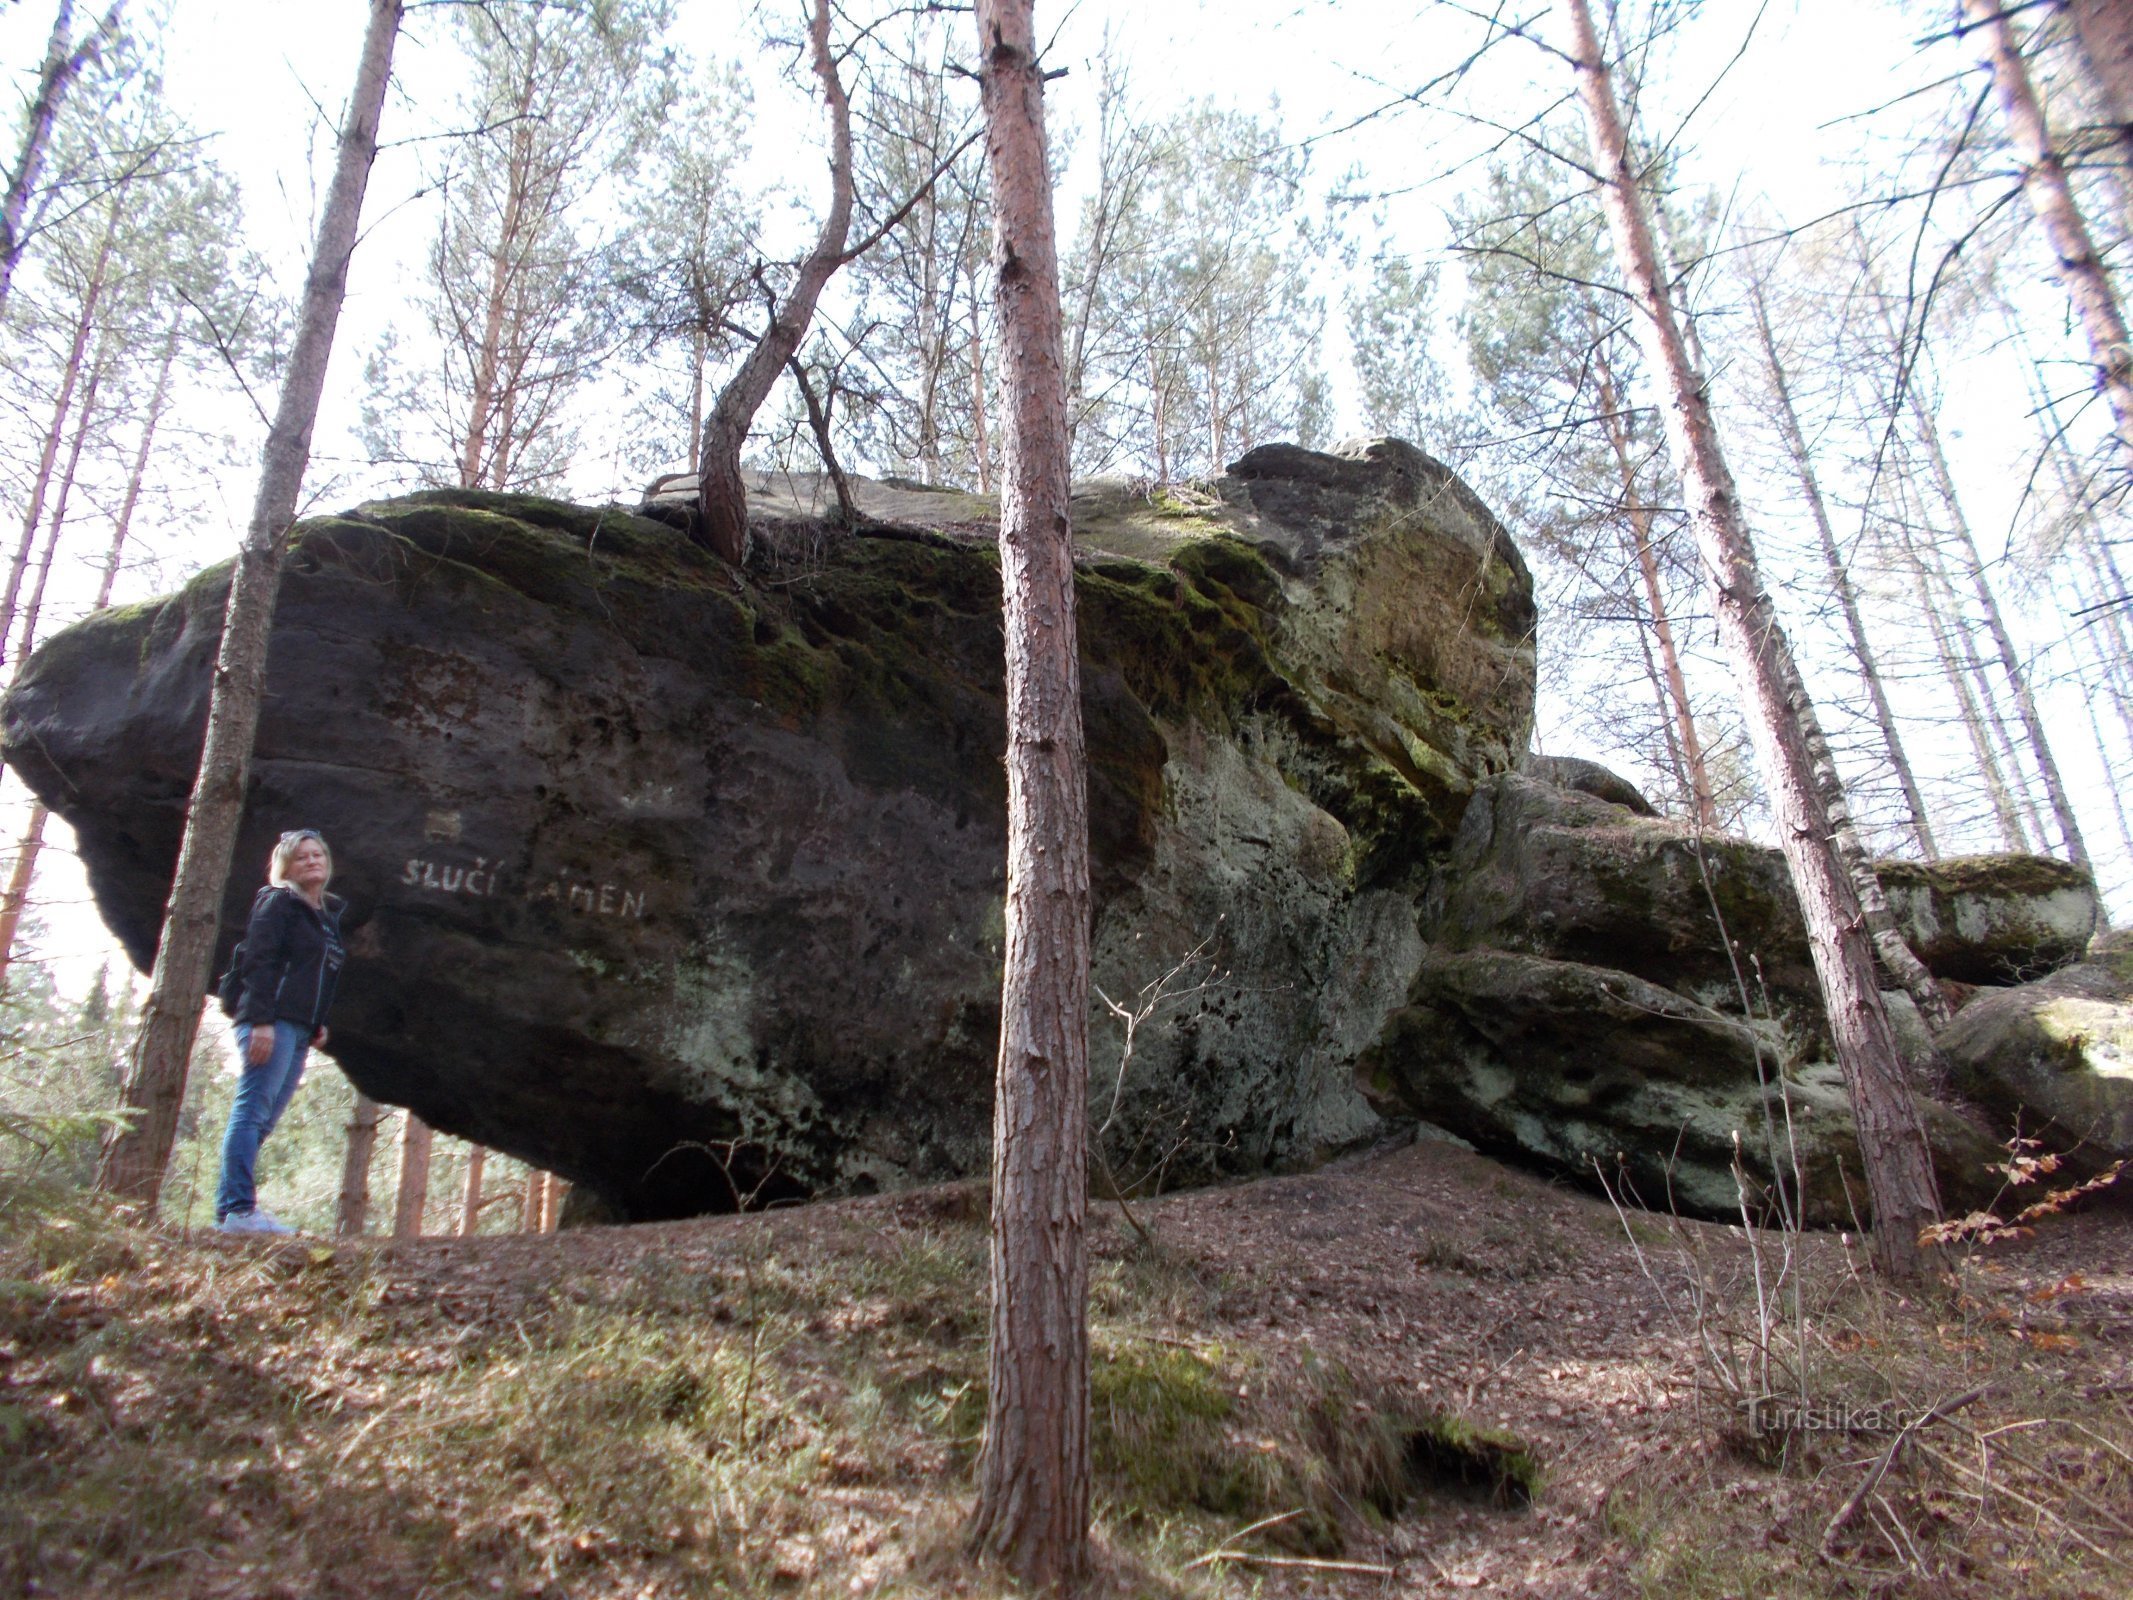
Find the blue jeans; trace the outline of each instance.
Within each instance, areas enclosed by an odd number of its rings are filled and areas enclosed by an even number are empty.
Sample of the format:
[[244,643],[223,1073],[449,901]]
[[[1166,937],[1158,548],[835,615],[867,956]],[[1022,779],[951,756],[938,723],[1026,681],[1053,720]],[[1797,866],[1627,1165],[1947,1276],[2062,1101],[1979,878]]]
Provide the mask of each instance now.
[[307,1025],[289,1021],[275,1021],[273,1051],[264,1065],[252,1066],[245,1057],[253,1027],[240,1022],[234,1030],[241,1075],[223,1143],[221,1175],[215,1205],[217,1223],[231,1214],[253,1210],[256,1203],[255,1170],[260,1145],[282,1118],[301,1080],[312,1032]]

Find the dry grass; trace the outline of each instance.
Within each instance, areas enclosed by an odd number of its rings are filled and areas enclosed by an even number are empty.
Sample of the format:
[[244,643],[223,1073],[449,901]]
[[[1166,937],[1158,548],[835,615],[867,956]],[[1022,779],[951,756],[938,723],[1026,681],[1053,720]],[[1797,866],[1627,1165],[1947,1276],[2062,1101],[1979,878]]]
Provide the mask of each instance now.
[[[0,1192],[0,1587],[19,1594],[224,1596],[1005,1596],[1013,1590],[967,1562],[958,1538],[983,1406],[983,1223],[967,1189],[693,1224],[392,1247],[181,1241],[128,1226],[78,1197],[19,1189]],[[1901,1302],[1858,1280],[1836,1239],[1811,1240],[1801,1259],[1816,1394],[1833,1403],[1927,1406],[1983,1385],[1982,1397],[1912,1434],[1822,1554],[1824,1532],[1895,1436],[1749,1432],[1604,1208],[1451,1151],[1415,1149],[1329,1172],[1166,1199],[1144,1210],[1156,1250],[1114,1219],[1099,1228],[1091,1299],[1099,1594],[1178,1597],[1486,1591],[1551,1595],[2124,1594],[2133,1515],[2133,1287],[2124,1214],[2086,1215],[2014,1254],[1973,1257],[1927,1297]],[[1739,1240],[1697,1230],[1712,1326],[1757,1327]],[[1668,1232],[1639,1220],[1642,1248],[1663,1280]]]

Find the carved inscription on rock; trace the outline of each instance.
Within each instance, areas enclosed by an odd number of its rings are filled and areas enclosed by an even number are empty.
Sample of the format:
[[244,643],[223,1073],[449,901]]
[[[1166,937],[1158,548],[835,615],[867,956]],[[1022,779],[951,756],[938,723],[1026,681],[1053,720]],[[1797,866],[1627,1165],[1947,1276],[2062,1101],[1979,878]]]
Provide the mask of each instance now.
[[400,886],[427,894],[483,899],[511,895],[533,904],[549,904],[577,914],[604,918],[642,920],[647,916],[649,890],[626,883],[595,880],[566,871],[525,883],[515,883],[500,873],[501,864],[477,855],[472,864],[443,862],[420,856],[406,859],[399,878]]

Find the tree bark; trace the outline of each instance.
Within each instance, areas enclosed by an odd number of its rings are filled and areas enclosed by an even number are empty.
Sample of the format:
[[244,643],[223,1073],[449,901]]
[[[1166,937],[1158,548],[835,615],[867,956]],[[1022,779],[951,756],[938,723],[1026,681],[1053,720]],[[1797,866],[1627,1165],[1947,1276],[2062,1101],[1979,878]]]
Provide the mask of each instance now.
[[2011,19],[2002,0],[1962,0],[1966,31],[1976,32],[2011,141],[2024,166],[2024,190],[2057,259],[2059,272],[2090,346],[2094,382],[2108,404],[2128,467],[2133,469],[2133,347],[2120,306],[2076,200],[2023,61]]
[[1901,1059],[1874,975],[1873,951],[1851,874],[1841,859],[1805,725],[1812,709],[1762,580],[1700,376],[1692,364],[1660,269],[1645,202],[1630,163],[1628,138],[1586,0],[1563,0],[1580,93],[1599,170],[1600,194],[1652,368],[1664,385],[1666,431],[1682,477],[1693,530],[1709,577],[1720,635],[1730,653],[1808,932],[1827,1014],[1845,1078],[1873,1209],[1875,1256],[1891,1276],[1910,1277],[1921,1269],[1919,1230],[1938,1216],[1939,1204],[1924,1130],[1905,1090]]
[[1003,357],[1001,558],[1005,615],[1009,805],[1005,968],[995,1106],[988,1415],[969,1537],[1033,1589],[1071,1583],[1086,1569],[1090,1487],[1085,1225],[1087,1185],[1086,1075],[1089,921],[1085,763],[1075,619],[1061,310],[1042,87],[1030,0],[977,0],[976,16],[994,208],[995,304]]
[[353,252],[402,10],[401,0],[372,0],[357,78],[340,136],[336,167],[323,208],[295,337],[273,423],[263,453],[261,475],[247,533],[233,569],[203,748],[147,1000],[126,1073],[122,1102],[134,1119],[104,1145],[97,1187],[152,1210],[158,1200],[182,1103],[247,781],[283,548],[295,513]]
[[537,1169],[527,1172],[522,1208],[521,1227],[523,1232],[538,1233],[541,1229],[546,1174]]
[[358,1091],[347,1128],[343,1171],[337,1209],[336,1232],[337,1237],[360,1237],[366,1229],[370,1199],[370,1170],[381,1111],[377,1102]]
[[462,1199],[462,1206],[458,1232],[461,1237],[470,1237],[478,1232],[483,1199],[482,1195],[486,1150],[478,1144],[469,1145]]
[[2093,865],[2019,657],[1989,583],[1935,425],[1914,392],[1911,400],[1914,420],[1931,469],[1936,492],[1945,511],[2005,677],[2014,698],[2016,713],[2045,786],[2046,796],[2063,843],[2072,861],[2093,876]]
[[2108,114],[2120,159],[2133,169],[2133,7],[2120,0],[2063,0],[2063,8],[2071,21],[2088,73]]
[[12,277],[27,245],[23,230],[29,200],[43,169],[64,99],[83,68],[117,29],[125,0],[114,0],[94,32],[77,46],[72,41],[73,0],[60,0],[42,69],[26,115],[24,138],[0,201],[0,308],[4,308],[11,289]]
[[1687,779],[1688,795],[1699,829],[1716,832],[1719,824],[1713,791],[1664,594],[1656,556],[1655,535],[1650,510],[1639,492],[1625,424],[1626,408],[1595,331],[1594,365],[1599,401],[1625,499],[1637,564],[1642,578],[1676,730],[1674,739]]
[[10,563],[4,593],[0,593],[0,642],[11,636],[24,580],[27,575],[59,451],[81,377],[117,232],[117,210],[112,208],[77,311],[72,340],[30,488],[20,540]]
[[700,539],[721,558],[739,565],[747,548],[746,491],[739,459],[755,415],[804,338],[824,286],[844,261],[854,197],[849,101],[830,46],[830,0],[815,0],[810,27],[813,66],[829,117],[831,137],[831,203],[813,248],[800,265],[792,285],[772,310],[768,327],[720,394],[704,426],[699,469]]
[[1776,415],[1783,441],[1814,524],[1829,579],[1844,616],[1853,654],[1867,688],[1887,756],[1897,776],[1905,800],[1915,841],[1926,861],[1940,859],[1922,794],[1900,736],[1875,653],[1870,645],[1855,587],[1840,553],[1806,439],[1793,402],[1788,377],[1771,328],[1763,283],[1751,275],[1748,285],[1749,302],[1777,406]]
[[5,991],[12,965],[14,948],[49,814],[42,802],[33,803],[4,892],[0,892],[0,993]]
[[422,1236],[427,1204],[434,1137],[432,1129],[411,1111],[403,1111],[394,1217],[392,1233],[397,1240]]

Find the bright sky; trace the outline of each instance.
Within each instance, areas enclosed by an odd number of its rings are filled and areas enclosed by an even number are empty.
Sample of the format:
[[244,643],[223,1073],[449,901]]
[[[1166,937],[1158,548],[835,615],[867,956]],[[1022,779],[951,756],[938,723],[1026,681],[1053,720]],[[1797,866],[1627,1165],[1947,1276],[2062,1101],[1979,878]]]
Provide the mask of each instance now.
[[[1937,8],[1851,0],[1710,0],[1677,41],[1643,108],[1648,132],[1684,131],[1682,175],[1747,205],[1762,199],[1795,221],[1839,204],[1858,168],[1885,166],[1890,146],[1852,116],[1952,68],[1961,57],[1917,48]],[[1131,57],[1144,110],[1156,115],[1197,96],[1264,113],[1275,102],[1297,137],[1337,128],[1460,62],[1476,35],[1459,6],[1287,0],[1175,0],[1165,5],[1039,5],[1039,28],[1058,30],[1048,58],[1068,75],[1051,87],[1054,124],[1092,121],[1096,54],[1108,30]],[[243,186],[251,243],[296,287],[310,236],[314,187],[331,139],[309,139],[318,107],[338,116],[367,10],[360,0],[167,0],[167,96]],[[389,146],[375,171],[318,440],[314,491],[361,456],[351,437],[361,363],[401,297],[433,220],[418,198],[424,150],[397,142],[430,131],[452,70],[443,8],[413,10],[396,62],[396,92],[382,130]],[[1388,230],[1417,257],[1441,250],[1453,184],[1431,181],[1468,165],[1490,135],[1446,115],[1412,112],[1376,120],[1313,146],[1322,175],[1357,167],[1360,186],[1385,193]],[[817,110],[761,49],[765,16],[782,25],[797,3],[677,0],[683,36],[701,54],[748,61],[757,78],[759,172],[810,198],[822,187]],[[2009,471],[2023,402],[2010,406],[2006,373],[1964,386],[1948,420],[1959,434],[1992,443],[1961,463],[1982,530],[2004,529],[2013,505]],[[1514,123],[1570,91],[1567,70],[1530,45],[1501,45],[1470,79],[1463,101]],[[64,986],[77,990],[105,953],[100,927],[80,911],[86,892],[55,870],[40,888],[61,902],[49,913]],[[197,557],[211,562],[232,548],[250,505],[250,462],[223,474]],[[35,67],[51,6],[34,0],[0,14],[0,61],[16,71]],[[1082,139],[1060,212],[1066,219],[1094,149]],[[2089,750],[2071,753],[2085,788],[2109,781]],[[1551,0],[1531,0],[1524,10],[1554,34]]]

